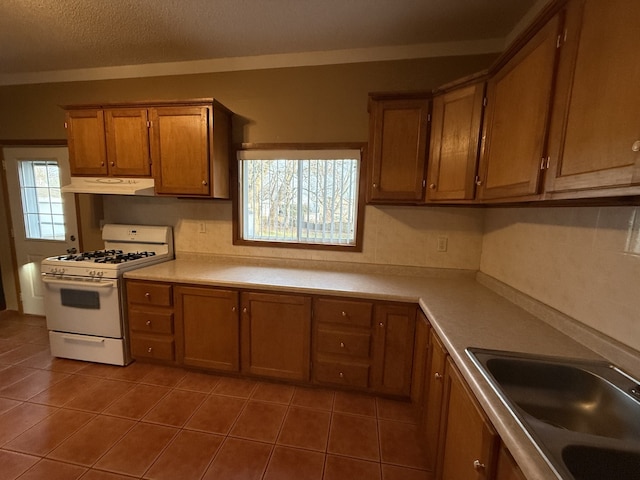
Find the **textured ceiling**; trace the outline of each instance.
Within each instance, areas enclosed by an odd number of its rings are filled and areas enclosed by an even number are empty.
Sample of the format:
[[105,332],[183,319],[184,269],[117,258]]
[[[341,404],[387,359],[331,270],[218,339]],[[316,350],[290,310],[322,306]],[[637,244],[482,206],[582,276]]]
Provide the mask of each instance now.
[[224,58],[440,43],[504,38],[534,4],[536,0],[0,0],[0,74],[10,74]]

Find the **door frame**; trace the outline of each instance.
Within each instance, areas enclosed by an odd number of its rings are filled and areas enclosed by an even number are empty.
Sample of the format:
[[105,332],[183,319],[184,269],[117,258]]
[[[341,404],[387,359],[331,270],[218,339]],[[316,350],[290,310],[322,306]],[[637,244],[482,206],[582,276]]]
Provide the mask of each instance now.
[[[11,264],[10,267],[14,282],[14,286],[17,297],[18,312],[23,315],[24,311],[21,295],[20,281],[18,275],[18,265],[15,244],[15,238],[11,235],[12,227],[12,218],[10,209],[7,177],[4,168],[0,168],[0,179],[4,204],[6,228],[8,235],[7,240],[10,247]],[[51,139],[20,140],[6,139],[0,139],[0,161],[5,162],[3,151],[4,147],[44,147],[67,146],[67,140]],[[81,248],[82,245],[82,238],[80,234],[80,227],[79,208],[77,198],[74,194],[76,206],[76,214],[78,225],[78,241]],[[6,299],[8,304],[10,299]]]

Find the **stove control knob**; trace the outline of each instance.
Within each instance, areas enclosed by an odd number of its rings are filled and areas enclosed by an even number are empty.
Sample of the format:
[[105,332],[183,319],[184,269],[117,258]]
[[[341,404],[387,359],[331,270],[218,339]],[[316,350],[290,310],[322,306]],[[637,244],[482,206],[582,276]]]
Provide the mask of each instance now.
[[102,277],[104,273],[103,271],[98,271],[97,274],[98,277]]

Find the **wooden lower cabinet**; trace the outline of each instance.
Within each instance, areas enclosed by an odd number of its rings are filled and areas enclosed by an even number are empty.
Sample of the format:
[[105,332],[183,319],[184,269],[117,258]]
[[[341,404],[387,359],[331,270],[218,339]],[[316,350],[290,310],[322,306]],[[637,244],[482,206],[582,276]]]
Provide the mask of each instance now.
[[411,392],[411,380],[413,357],[415,322],[417,306],[408,304],[377,304],[374,311],[373,344],[373,356],[371,380],[372,387],[376,392],[404,396],[408,397]]
[[158,361],[169,363],[175,363],[174,314],[172,292],[173,286],[169,284],[155,282],[127,281],[126,288],[128,306],[127,311],[131,352],[133,358]]
[[509,452],[503,444],[501,444],[498,454],[496,473],[495,480],[526,480],[522,472]]
[[177,355],[178,362],[184,365],[215,370],[234,371],[239,371],[239,337],[238,292],[213,288],[181,286],[176,286],[174,290],[176,323]]
[[308,381],[310,377],[311,300],[309,296],[268,293],[241,292],[241,329],[242,333],[241,348],[241,371],[250,374],[281,379]]
[[444,405],[441,418],[442,426],[439,449],[441,453],[436,471],[436,479],[441,480],[456,480],[465,479],[472,480],[493,479],[495,472],[495,460],[499,438],[454,365],[452,359],[448,358],[445,370],[444,385]]
[[424,441],[426,463],[429,469],[433,471],[437,465],[443,395],[444,389],[444,376],[447,354],[446,350],[432,328],[429,337],[428,355],[425,372],[423,402],[419,424],[419,430]]
[[371,350],[371,328],[373,308],[373,303],[368,301],[352,300],[333,298],[315,298],[313,305],[313,352],[312,356],[313,366],[313,379],[314,383],[337,385],[359,389],[368,389],[370,385]]

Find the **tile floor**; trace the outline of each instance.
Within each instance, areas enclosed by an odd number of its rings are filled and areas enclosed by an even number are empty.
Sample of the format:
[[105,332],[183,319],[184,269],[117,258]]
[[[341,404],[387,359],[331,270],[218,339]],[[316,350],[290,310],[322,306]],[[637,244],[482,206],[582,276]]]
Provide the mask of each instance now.
[[55,358],[50,356],[44,319],[0,311],[0,480],[18,479],[111,480],[134,478],[155,479],[289,480],[430,480],[431,474],[424,470],[423,456],[416,441],[413,411],[407,403],[324,389],[309,388],[205,374],[136,362],[124,368]]

